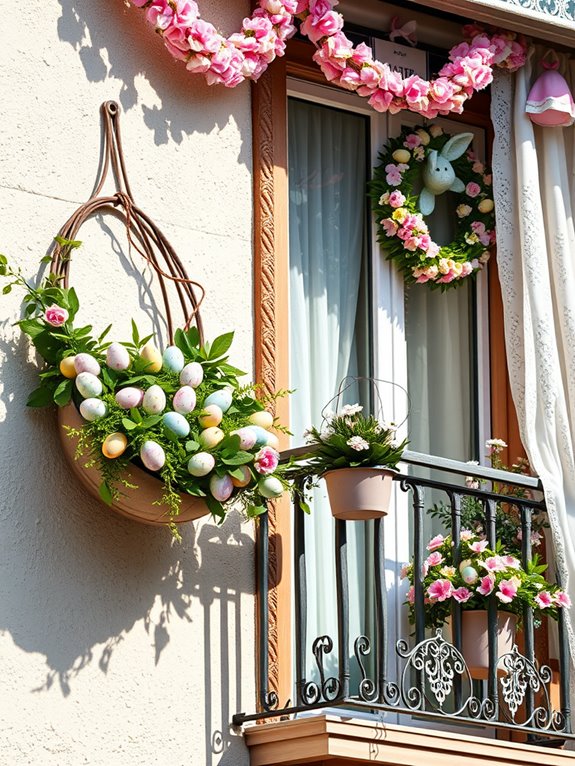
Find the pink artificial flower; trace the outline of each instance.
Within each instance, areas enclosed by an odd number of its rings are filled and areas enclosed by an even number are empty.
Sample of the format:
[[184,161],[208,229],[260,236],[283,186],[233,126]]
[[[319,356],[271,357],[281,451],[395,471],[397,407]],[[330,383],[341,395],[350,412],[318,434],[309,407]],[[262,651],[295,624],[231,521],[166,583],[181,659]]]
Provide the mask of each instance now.
[[47,308],[44,314],[44,320],[50,325],[54,327],[60,327],[68,320],[69,314],[67,310],[54,304]]
[[520,582],[518,578],[513,577],[508,580],[502,580],[498,586],[498,591],[496,594],[497,598],[503,603],[510,603],[515,598]]
[[410,236],[404,240],[404,248],[409,251],[414,252],[420,247],[420,241],[419,237]]
[[465,603],[472,597],[473,593],[467,588],[462,586],[457,589],[453,590],[451,594],[454,599],[459,603]]
[[431,84],[430,92],[429,94],[433,101],[440,105],[444,105],[451,100],[459,88],[447,78],[443,77],[437,77]]
[[548,591],[542,591],[536,595],[534,599],[538,606],[542,609],[548,608],[553,605],[554,599]]
[[460,535],[460,540],[464,542],[466,542],[473,538],[474,534],[471,530],[463,529],[465,530],[461,530]]
[[399,226],[396,222],[389,218],[385,219],[382,219],[381,224],[385,232],[388,237],[394,236],[398,231]]
[[503,562],[500,556],[496,555],[488,558],[483,562],[480,562],[480,565],[490,572],[497,572],[505,570],[506,566]]
[[406,563],[402,565],[400,572],[400,579],[404,579],[407,577],[409,572],[411,568],[411,564]]
[[474,198],[479,195],[481,191],[481,187],[477,183],[473,182],[469,182],[466,187],[466,193],[469,197]]
[[502,562],[504,563],[507,568],[519,569],[521,566],[520,561],[516,558],[510,555],[505,556],[501,557]]
[[409,589],[406,596],[408,603],[413,605],[415,600],[415,588],[412,584]]
[[393,100],[393,95],[387,89],[379,88],[373,92],[367,102],[377,111],[383,113],[387,112]]
[[426,562],[429,566],[434,566],[438,565],[443,562],[444,558],[437,550],[427,557]]
[[413,133],[408,135],[405,140],[403,145],[407,148],[411,150],[421,145],[421,138],[417,134]]
[[555,595],[554,601],[556,605],[562,607],[567,608],[571,607],[571,600],[569,596],[563,591],[558,591]]
[[480,583],[476,590],[480,594],[484,596],[490,595],[493,590],[495,582],[495,577],[490,574],[481,578]]
[[440,534],[430,540],[427,546],[427,550],[433,551],[442,546],[445,540],[445,538]]
[[188,44],[191,52],[204,54],[209,53],[215,53],[220,49],[222,38],[213,25],[201,19],[198,19],[190,25],[188,37]]
[[273,473],[277,468],[279,461],[279,453],[271,447],[267,446],[261,448],[255,457],[254,466],[257,472],[264,475]]
[[406,199],[404,195],[398,190],[394,190],[389,196],[388,204],[394,208],[399,208],[405,203]]
[[481,540],[473,543],[469,546],[471,551],[478,554],[483,552],[487,548],[488,544],[488,540]]
[[450,598],[453,592],[453,587],[450,581],[446,579],[438,579],[428,587],[427,592],[430,598],[440,602],[444,601],[449,598]]

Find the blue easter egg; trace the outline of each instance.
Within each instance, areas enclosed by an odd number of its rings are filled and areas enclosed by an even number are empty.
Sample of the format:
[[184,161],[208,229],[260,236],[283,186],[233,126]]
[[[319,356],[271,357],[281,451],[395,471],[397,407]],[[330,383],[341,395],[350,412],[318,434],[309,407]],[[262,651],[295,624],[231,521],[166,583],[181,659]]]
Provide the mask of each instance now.
[[162,417],[162,423],[164,427],[176,436],[180,438],[188,436],[190,431],[190,425],[184,416],[178,412],[168,411]]

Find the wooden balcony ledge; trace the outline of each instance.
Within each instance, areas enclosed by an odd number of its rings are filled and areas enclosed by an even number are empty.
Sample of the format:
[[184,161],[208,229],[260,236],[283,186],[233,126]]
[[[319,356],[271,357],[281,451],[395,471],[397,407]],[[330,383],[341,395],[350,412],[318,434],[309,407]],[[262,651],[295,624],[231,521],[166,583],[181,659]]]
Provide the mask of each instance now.
[[250,753],[250,766],[345,766],[368,763],[389,766],[479,766],[483,764],[494,766],[575,766],[575,752],[554,748],[536,746],[436,730],[423,729],[327,715],[320,715],[311,717],[244,727],[244,734]]

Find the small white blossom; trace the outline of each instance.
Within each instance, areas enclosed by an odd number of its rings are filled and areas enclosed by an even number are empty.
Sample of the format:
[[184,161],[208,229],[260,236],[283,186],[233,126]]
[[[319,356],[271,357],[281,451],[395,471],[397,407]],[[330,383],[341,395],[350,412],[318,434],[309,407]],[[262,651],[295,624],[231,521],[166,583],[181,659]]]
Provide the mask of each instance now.
[[336,415],[335,411],[331,410],[326,410],[323,414],[324,420],[327,422],[331,422],[336,416]]
[[501,439],[490,439],[486,441],[485,446],[488,450],[489,449],[494,452],[498,452],[504,449],[508,446],[506,442]]
[[345,417],[352,416],[359,413],[363,410],[363,406],[356,404],[351,405],[345,405],[342,409],[341,415]]
[[361,437],[357,436],[353,436],[346,442],[348,446],[357,451],[363,451],[369,449],[369,443]]
[[315,437],[314,437],[312,432],[310,429],[306,429],[303,433],[303,438],[306,443],[310,444],[314,442],[315,442]]

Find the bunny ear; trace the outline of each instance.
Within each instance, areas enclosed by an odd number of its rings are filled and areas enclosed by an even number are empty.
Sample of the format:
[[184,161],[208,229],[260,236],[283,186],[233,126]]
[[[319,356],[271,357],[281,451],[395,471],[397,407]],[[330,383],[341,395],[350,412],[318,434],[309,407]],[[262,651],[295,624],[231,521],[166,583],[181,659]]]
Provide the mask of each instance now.
[[452,136],[446,143],[441,151],[441,156],[449,161],[455,160],[464,154],[475,136],[471,133],[467,132]]

